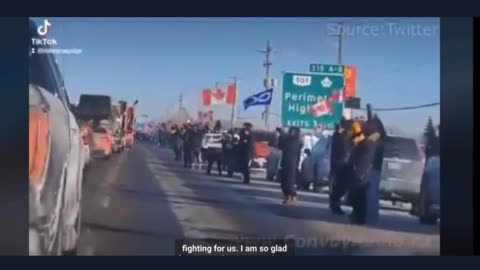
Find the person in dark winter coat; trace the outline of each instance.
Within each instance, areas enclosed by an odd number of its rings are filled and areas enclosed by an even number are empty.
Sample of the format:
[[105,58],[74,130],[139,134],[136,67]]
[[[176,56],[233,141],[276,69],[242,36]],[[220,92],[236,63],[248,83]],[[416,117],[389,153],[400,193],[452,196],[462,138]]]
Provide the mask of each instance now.
[[186,124],[183,131],[182,136],[184,144],[183,148],[184,152],[184,167],[187,168],[191,168],[192,166],[193,152],[193,146],[194,142],[193,137],[193,131],[191,125],[187,124]]
[[252,157],[253,153],[253,141],[251,131],[252,127],[252,123],[244,123],[244,126],[242,130],[239,135],[239,141],[237,149],[239,169],[243,175],[243,182],[246,184],[250,183],[250,161]]
[[173,147],[175,158],[176,161],[180,161],[182,157],[183,144],[182,135],[182,130],[176,125],[174,125],[171,130],[171,135]]
[[191,140],[192,150],[193,162],[194,162],[199,166],[201,166],[202,160],[201,153],[203,133],[200,129],[198,125],[194,125],[192,130],[191,133]]
[[345,173],[348,171],[348,159],[353,148],[352,135],[352,129],[351,127],[354,121],[342,119],[341,123],[335,127],[335,131],[332,137],[332,144],[330,162],[330,173],[331,189],[329,198],[330,204],[330,210],[335,214],[345,214],[341,208],[341,198],[346,194],[348,186],[348,180],[349,176]]
[[372,170],[370,174],[370,183],[367,190],[367,212],[366,223],[373,225],[377,223],[379,218],[379,207],[380,209],[379,200],[380,200],[379,195],[381,176],[383,164],[384,152],[384,144],[386,136],[387,136],[386,131],[382,122],[377,115],[371,115],[371,107],[368,103],[367,108],[367,121],[365,124],[366,128],[370,134],[370,136],[377,133],[378,140],[376,140],[374,160]]
[[377,142],[380,136],[379,133],[375,132],[369,131],[367,125],[355,122],[353,126],[354,137],[353,141],[355,145],[350,157],[350,162],[349,160],[351,171],[350,197],[352,204],[353,210],[349,220],[355,224],[365,224],[367,216],[367,193],[371,178],[370,177],[373,168],[376,150],[377,150]]
[[295,188],[296,179],[297,177],[299,164],[300,160],[301,150],[303,146],[300,137],[300,129],[297,127],[291,127],[288,133],[284,133],[281,128],[277,128],[277,131],[281,134],[279,138],[279,149],[282,150],[281,167],[280,171],[281,183],[282,191],[285,197],[283,204],[289,204],[297,201],[297,194]]
[[235,165],[236,161],[235,156],[235,152],[238,142],[239,141],[235,139],[233,130],[229,130],[227,134],[225,134],[222,140],[222,150],[223,154],[222,157],[226,166],[226,168],[229,177],[232,177],[235,170]]
[[222,131],[222,125],[220,121],[218,121],[220,120],[216,121],[213,131],[213,132],[217,133]]

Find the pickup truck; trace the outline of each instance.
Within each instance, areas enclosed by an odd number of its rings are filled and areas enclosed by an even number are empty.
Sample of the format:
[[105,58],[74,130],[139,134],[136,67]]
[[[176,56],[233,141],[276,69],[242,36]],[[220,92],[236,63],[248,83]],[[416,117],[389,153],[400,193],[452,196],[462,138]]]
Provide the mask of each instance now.
[[[33,53],[41,45],[31,45],[29,59],[29,222],[29,255],[75,255],[81,230],[82,181],[85,157],[83,143],[79,126],[73,113],[63,79],[53,54],[43,54]],[[40,38],[37,32],[37,25],[31,20],[29,25],[30,38]]]

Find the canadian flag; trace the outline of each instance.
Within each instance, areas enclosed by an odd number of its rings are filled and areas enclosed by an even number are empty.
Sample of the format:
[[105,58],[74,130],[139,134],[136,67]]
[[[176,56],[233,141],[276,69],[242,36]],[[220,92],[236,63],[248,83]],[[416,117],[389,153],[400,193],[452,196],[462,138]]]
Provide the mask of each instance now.
[[336,103],[343,102],[343,91],[335,91],[331,96],[329,99],[321,101],[312,106],[311,110],[312,114],[316,117],[320,117],[326,115],[332,114],[334,113],[334,109],[333,104]]
[[315,117],[319,117],[331,114],[333,113],[333,103],[329,100],[325,100],[321,101],[312,106],[311,112]]
[[226,90],[222,89],[218,89],[214,91],[210,89],[203,90],[202,94],[203,98],[203,104],[204,106],[227,105],[227,104],[232,105],[236,104],[237,96],[237,91],[236,86],[237,85],[233,84],[228,86]]

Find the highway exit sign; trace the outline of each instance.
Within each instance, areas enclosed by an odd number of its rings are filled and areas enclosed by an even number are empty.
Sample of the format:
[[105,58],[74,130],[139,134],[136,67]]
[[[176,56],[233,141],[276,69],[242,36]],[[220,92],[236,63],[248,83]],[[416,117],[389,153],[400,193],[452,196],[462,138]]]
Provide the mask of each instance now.
[[282,105],[282,112],[281,117],[283,127],[290,127],[295,126],[304,129],[314,129],[319,126],[323,126],[327,129],[333,129],[335,123],[339,123],[343,115],[344,104],[339,98],[344,87],[345,80],[343,74],[313,74],[291,73],[285,73],[283,78]]

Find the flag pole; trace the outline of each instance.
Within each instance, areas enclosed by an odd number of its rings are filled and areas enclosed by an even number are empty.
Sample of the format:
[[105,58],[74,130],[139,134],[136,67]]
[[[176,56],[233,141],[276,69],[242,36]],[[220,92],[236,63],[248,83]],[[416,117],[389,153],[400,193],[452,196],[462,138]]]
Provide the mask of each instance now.
[[231,118],[231,129],[233,129],[236,121],[236,108],[238,97],[238,84],[237,77],[233,77],[234,81],[235,91],[235,101],[232,105]]

